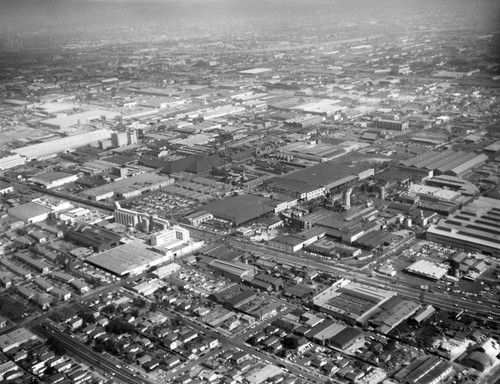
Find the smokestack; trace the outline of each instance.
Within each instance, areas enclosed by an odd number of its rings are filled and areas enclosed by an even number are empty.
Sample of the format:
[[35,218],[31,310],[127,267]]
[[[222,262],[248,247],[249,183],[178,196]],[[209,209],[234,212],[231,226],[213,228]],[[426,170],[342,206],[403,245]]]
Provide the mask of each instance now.
[[344,205],[346,209],[350,209],[351,205],[351,200],[352,188],[349,188],[345,191],[344,196]]
[[385,187],[381,187],[380,190],[380,198],[381,200],[385,200],[386,194],[386,189]]

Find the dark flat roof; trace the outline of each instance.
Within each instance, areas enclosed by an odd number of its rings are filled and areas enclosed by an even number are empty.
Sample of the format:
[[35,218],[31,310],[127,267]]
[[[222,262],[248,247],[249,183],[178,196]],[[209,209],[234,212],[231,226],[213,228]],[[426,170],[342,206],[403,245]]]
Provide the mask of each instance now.
[[229,197],[207,204],[204,209],[212,213],[214,216],[228,220],[237,225],[250,221],[268,213],[273,212],[277,204],[275,201],[257,196],[253,195],[240,195],[242,196]]

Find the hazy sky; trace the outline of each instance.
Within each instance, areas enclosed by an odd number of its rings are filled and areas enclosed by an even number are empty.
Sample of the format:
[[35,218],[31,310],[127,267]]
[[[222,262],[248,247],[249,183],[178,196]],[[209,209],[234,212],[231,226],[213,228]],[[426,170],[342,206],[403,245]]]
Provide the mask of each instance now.
[[239,34],[251,29],[275,33],[286,30],[286,33],[293,33],[295,25],[313,25],[316,20],[318,25],[326,26],[344,22],[357,22],[376,21],[394,24],[405,18],[415,23],[430,22],[437,26],[454,21],[459,26],[464,24],[481,25],[500,25],[500,0],[0,0],[0,38],[4,39],[8,36],[22,36],[26,38],[41,35],[48,36],[52,39],[63,37],[74,39],[87,33],[102,34],[104,39],[121,28],[154,28],[160,33],[184,36],[188,27],[200,34],[227,33]]

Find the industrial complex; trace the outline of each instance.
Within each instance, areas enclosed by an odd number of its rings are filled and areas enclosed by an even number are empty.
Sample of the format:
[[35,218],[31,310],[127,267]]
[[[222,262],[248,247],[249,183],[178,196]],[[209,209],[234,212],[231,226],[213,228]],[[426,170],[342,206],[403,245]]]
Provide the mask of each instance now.
[[498,19],[500,2],[493,0],[392,0],[138,1],[0,1],[0,383],[15,384],[500,384],[500,80]]

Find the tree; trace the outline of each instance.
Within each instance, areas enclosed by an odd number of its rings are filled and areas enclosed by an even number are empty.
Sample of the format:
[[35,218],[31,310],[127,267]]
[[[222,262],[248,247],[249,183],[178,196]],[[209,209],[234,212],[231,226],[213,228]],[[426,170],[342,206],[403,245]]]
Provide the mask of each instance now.
[[102,312],[104,313],[111,314],[115,313],[116,309],[116,307],[112,304],[110,304],[102,308]]
[[184,321],[182,317],[181,316],[177,316],[173,319],[172,320],[172,325],[177,326],[183,325],[184,323]]
[[288,337],[283,340],[283,345],[285,348],[292,349],[297,349],[297,348],[299,345],[298,338],[296,337]]
[[85,323],[89,324],[93,324],[95,320],[93,315],[90,312],[86,311],[81,311],[79,314],[79,315]]
[[56,355],[64,355],[66,354],[66,350],[63,344],[56,338],[52,336],[50,336],[47,340],[47,344],[49,345],[50,349],[52,349]]

